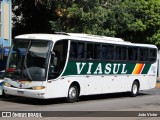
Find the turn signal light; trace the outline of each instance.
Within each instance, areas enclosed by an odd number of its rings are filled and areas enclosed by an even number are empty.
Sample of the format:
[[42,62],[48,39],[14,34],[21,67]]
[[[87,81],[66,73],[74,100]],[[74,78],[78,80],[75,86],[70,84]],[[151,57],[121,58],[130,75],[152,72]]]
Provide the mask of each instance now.
[[34,90],[41,90],[45,88],[45,86],[35,86],[31,88]]
[[11,86],[12,85],[7,82],[5,82],[4,85],[8,87],[9,87]]

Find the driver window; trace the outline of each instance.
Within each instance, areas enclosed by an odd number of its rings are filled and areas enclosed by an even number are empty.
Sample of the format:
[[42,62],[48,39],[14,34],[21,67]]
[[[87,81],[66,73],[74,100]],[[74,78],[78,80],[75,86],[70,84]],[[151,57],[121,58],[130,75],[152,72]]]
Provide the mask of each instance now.
[[59,41],[55,43],[54,48],[52,52],[53,54],[51,56],[50,64],[49,68],[49,72],[48,79],[53,79],[58,77],[62,72],[64,68],[66,60],[67,54],[68,44],[68,40],[61,40],[63,41]]

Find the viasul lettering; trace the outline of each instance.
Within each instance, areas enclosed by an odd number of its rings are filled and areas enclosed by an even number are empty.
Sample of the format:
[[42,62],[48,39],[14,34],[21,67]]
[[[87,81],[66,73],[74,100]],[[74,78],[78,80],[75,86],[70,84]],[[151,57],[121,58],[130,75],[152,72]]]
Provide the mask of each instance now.
[[127,73],[126,64],[114,63],[115,64],[108,63],[104,64],[100,63],[96,63],[88,62],[90,63],[81,62],[77,62],[76,64],[77,70],[77,74],[83,74],[81,73],[89,75],[92,74],[125,74]]

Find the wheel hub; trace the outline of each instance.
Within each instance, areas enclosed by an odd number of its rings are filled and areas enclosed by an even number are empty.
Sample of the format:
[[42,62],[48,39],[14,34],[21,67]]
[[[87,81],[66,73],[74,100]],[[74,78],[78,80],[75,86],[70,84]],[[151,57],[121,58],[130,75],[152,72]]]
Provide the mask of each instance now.
[[136,94],[138,90],[137,85],[134,84],[133,87],[133,93]]
[[73,88],[70,88],[69,92],[69,96],[72,100],[73,99],[76,97],[76,92],[75,88],[71,87]]

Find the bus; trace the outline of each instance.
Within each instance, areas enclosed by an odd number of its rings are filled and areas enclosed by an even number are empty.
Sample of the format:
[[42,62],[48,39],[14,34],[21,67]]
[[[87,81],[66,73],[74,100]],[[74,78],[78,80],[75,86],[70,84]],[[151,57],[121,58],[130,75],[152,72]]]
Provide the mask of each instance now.
[[6,63],[8,55],[9,49],[9,47],[1,47],[0,50],[0,96],[4,96],[3,88],[4,80],[4,76]]
[[[157,48],[155,45],[145,44],[138,44],[125,41],[120,38],[92,35],[88,34],[74,33],[57,33],[51,34],[32,34],[20,35],[15,38],[9,54],[6,68],[5,77],[4,89],[5,93],[11,95],[20,96],[43,99],[56,98],[67,98],[67,102],[74,102],[78,101],[80,96],[103,94],[112,93],[125,92],[130,93],[130,95],[134,97],[138,94],[140,90],[147,90],[155,87],[156,83],[157,67]],[[20,53],[19,49],[23,49],[25,51],[23,57]]]
[[7,59],[9,51],[9,47],[3,47],[5,48],[0,48],[0,72],[4,70],[5,70],[6,64]]

